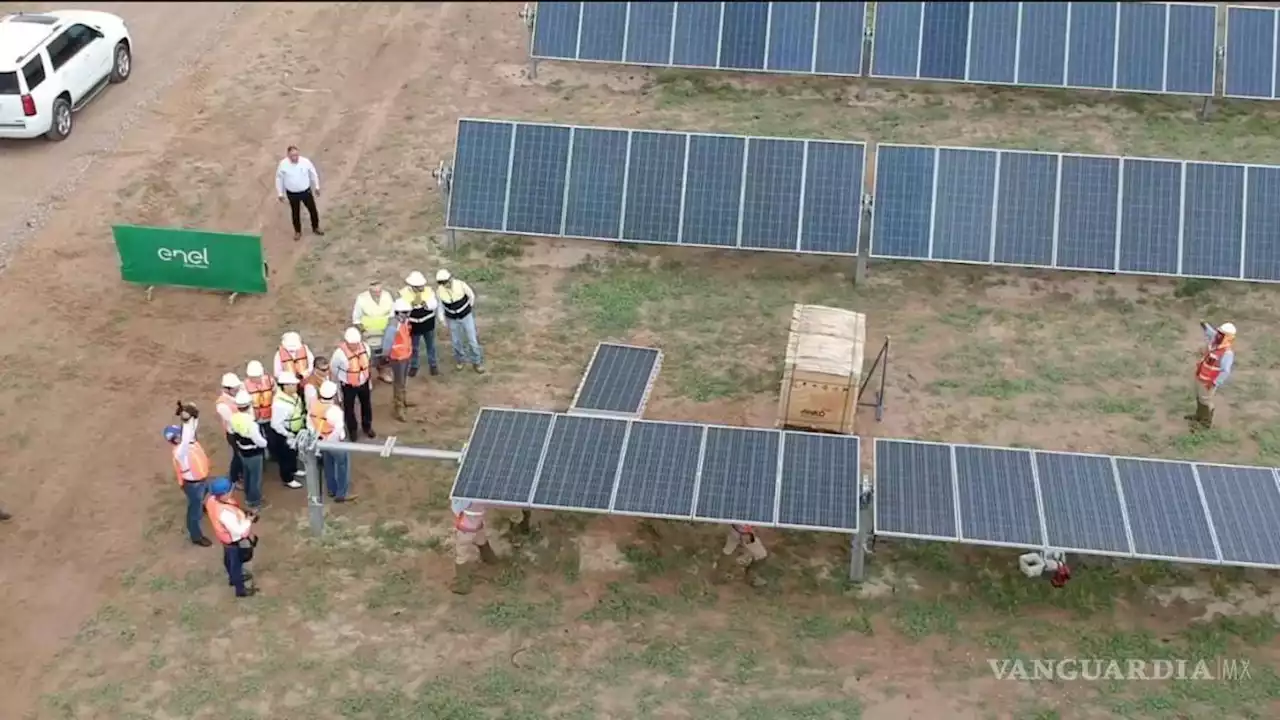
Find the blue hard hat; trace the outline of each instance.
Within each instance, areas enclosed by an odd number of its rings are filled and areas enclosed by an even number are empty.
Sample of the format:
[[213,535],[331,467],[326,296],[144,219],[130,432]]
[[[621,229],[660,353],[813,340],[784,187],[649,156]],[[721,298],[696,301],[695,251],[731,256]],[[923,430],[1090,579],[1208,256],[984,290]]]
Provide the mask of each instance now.
[[163,432],[163,436],[165,440],[172,443],[180,440],[182,433],[181,427],[176,425],[169,425],[164,428]]
[[221,476],[213,479],[210,485],[210,492],[216,496],[220,496],[228,494],[232,492],[233,486],[232,482],[225,476]]

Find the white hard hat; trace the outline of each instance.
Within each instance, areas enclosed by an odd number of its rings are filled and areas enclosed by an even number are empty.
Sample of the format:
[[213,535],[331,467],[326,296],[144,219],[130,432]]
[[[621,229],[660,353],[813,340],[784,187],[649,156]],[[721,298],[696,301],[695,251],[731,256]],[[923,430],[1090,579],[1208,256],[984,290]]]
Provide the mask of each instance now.
[[235,394],[234,401],[237,406],[248,406],[252,403],[252,399],[249,393],[245,389],[241,389]]
[[302,340],[300,335],[296,332],[286,332],[281,337],[281,346],[286,350],[290,352],[294,352],[302,348]]
[[442,283],[450,281],[452,277],[451,273],[446,269],[440,269],[436,275],[436,280],[438,283]]
[[1218,329],[1221,333],[1228,335],[1235,335],[1237,331],[1236,327],[1233,323],[1229,322],[1224,322]]
[[416,287],[424,287],[427,283],[425,276],[421,272],[414,270],[406,278],[406,282],[409,286]]
[[398,298],[393,303],[393,311],[398,313],[403,312],[410,312],[412,308],[411,304],[406,300],[402,298]]
[[319,396],[324,399],[332,399],[336,394],[338,389],[336,384],[330,380],[326,380],[319,386]]
[[255,360],[249,362],[246,366],[246,376],[252,378],[261,378],[264,374],[264,368],[260,361]]
[[233,373],[227,373],[222,376],[221,383],[221,387],[229,389],[238,387],[242,384],[238,376]]
[[277,374],[276,381],[279,385],[296,385],[299,381],[295,373],[285,370]]
[[348,327],[344,334],[344,342],[351,344],[355,344],[360,342],[362,338],[360,331],[354,327]]

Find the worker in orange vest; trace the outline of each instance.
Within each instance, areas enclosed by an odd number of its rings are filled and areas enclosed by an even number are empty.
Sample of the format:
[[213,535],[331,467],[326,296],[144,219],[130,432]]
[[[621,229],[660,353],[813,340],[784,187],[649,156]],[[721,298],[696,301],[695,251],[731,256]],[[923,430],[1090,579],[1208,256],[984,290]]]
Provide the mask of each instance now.
[[231,428],[231,418],[237,412],[234,399],[237,391],[243,387],[241,380],[233,373],[227,373],[222,376],[221,385],[221,391],[215,402],[215,410],[222,427],[226,440],[231,451],[231,458],[228,476],[234,484],[240,485],[243,481],[243,469],[240,457],[236,451],[236,445]]
[[253,577],[244,567],[252,558],[254,548],[257,544],[257,537],[253,530],[253,518],[242,509],[232,495],[233,485],[226,477],[219,477],[210,482],[209,493],[204,502],[205,510],[216,537],[223,547],[223,560],[230,584],[234,588],[236,597],[246,597],[256,594],[256,588],[247,586],[247,582]]
[[[377,436],[373,429],[372,386],[372,355],[370,347],[364,342],[359,328],[349,327],[344,334],[343,342],[333,353],[331,365],[333,379],[340,384],[342,407],[348,435],[354,441],[358,429],[362,427],[366,436],[371,439]],[[360,425],[356,424],[355,404],[360,404]],[[412,370],[412,358],[409,365]]]
[[1234,353],[1233,346],[1236,333],[1236,328],[1232,322],[1226,322],[1216,328],[1208,323],[1200,322],[1205,338],[1206,350],[1196,368],[1196,396],[1197,406],[1195,414],[1186,416],[1193,424],[1193,428],[1208,429],[1212,427],[1215,408],[1214,401],[1217,391],[1231,374],[1234,363]]
[[410,319],[412,307],[407,299],[399,298],[393,302],[394,316],[384,332],[382,346],[392,368],[393,382],[393,398],[394,402],[393,415],[398,421],[406,422],[405,409],[415,405],[408,400],[406,386],[410,362],[413,352],[413,324]]
[[209,474],[209,461],[206,453],[196,438],[196,423],[188,421],[181,426],[171,425],[164,428],[163,437],[172,447],[172,461],[177,481],[187,500],[186,526],[191,544],[206,547],[211,546],[211,542],[203,533],[200,524],[203,504],[207,491],[207,481]]
[[758,573],[760,567],[767,557],[768,553],[753,527],[749,525],[740,525],[734,524],[729,526],[725,544],[722,551],[725,556],[733,556],[741,547],[745,552],[738,558],[737,564],[744,568],[746,580],[754,587],[760,587],[766,584],[765,580]]
[[309,376],[313,370],[315,356],[309,347],[304,344],[299,333],[295,332],[286,332],[281,337],[280,345],[274,357],[274,371],[273,375],[277,376],[284,372],[291,372],[300,380]]
[[278,438],[273,438],[270,427],[271,409],[276,390],[276,384],[272,376],[266,374],[263,364],[255,359],[247,363],[243,385],[251,397],[253,418],[269,444],[264,458],[277,460],[280,456],[277,445]]
[[486,564],[497,563],[498,557],[489,543],[485,527],[486,506],[466,500],[453,500],[452,507],[455,517],[455,570],[450,589],[453,593],[463,595],[468,594],[472,591],[474,562],[477,557]]
[[[308,410],[308,426],[320,441],[343,442],[346,438],[344,410],[337,403],[338,385],[331,381],[325,381],[320,388],[317,401]],[[322,470],[329,497],[340,503],[354,501],[357,497],[349,492],[350,486],[349,453],[327,450],[317,451],[322,463]]]

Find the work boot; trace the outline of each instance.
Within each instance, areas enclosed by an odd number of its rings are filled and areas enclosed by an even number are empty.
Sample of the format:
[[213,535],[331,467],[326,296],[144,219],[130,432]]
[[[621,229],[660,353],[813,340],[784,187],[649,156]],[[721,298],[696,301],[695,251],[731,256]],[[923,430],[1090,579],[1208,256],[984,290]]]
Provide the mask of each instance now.
[[484,374],[486,371],[485,367],[482,363],[474,364],[474,369],[476,373],[480,374]]
[[[196,539],[192,539],[191,542],[192,544],[203,547],[210,547],[213,543],[206,537],[201,537]],[[7,516],[3,516],[3,512],[0,512],[0,520],[8,519]]]
[[243,595],[237,594],[236,597],[241,598],[252,597],[258,593],[258,589],[255,587],[248,587]]
[[369,428],[365,428],[364,433],[368,439],[377,439],[377,434],[372,427],[367,427]]
[[764,561],[754,561],[745,567],[745,578],[748,584],[754,588],[760,588],[767,585],[766,579],[760,575],[760,567]]
[[452,593],[460,595],[468,595],[472,590],[473,582],[471,566],[468,564],[455,564],[455,572],[450,584],[450,589]]
[[300,241],[301,237],[301,232],[295,232],[293,237],[294,241]]
[[3,510],[0,510],[0,522],[7,521],[13,517],[8,513]]
[[411,367],[408,372],[408,377],[412,378],[417,376],[420,368],[415,367]]
[[1206,430],[1212,429],[1214,414],[1214,409],[1210,408],[1206,408],[1205,416],[1201,423],[1202,428]]
[[393,382],[393,377],[391,369],[386,366],[379,369],[378,374],[381,381],[385,383],[389,383]]
[[498,562],[498,557],[490,544],[487,542],[478,546],[479,553],[482,561],[487,564],[494,564]]
[[461,362],[457,362],[455,365],[455,371],[461,372],[465,367],[465,364]]
[[433,365],[429,367],[429,374],[432,376],[439,376],[439,369],[437,365]]

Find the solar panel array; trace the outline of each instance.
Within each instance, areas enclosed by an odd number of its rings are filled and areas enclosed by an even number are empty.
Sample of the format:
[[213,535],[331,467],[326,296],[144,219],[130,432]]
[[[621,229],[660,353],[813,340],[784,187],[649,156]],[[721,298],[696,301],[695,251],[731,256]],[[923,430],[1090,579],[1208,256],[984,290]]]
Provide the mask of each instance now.
[[1280,480],[1273,469],[912,441],[876,439],[874,451],[875,477],[874,513],[875,535],[1030,549],[1051,548],[1075,553],[1239,566],[1280,567]]
[[490,504],[840,532],[856,533],[859,510],[860,460],[858,437],[759,429],[485,408],[478,415],[450,496]]
[[875,199],[871,233],[871,257],[1273,282],[1280,281],[1280,205],[1273,200],[1280,191],[1280,167],[1039,152],[881,144],[877,150]]
[[459,125],[446,225],[449,229],[646,243],[844,255],[856,254],[860,226],[864,143],[602,128],[521,122],[463,119]]
[[600,342],[594,352],[570,406],[569,413],[603,414],[636,417],[641,416],[650,391],[659,371],[662,355],[661,351],[656,349]]
[[1233,98],[1256,99],[1280,99],[1280,87],[1277,82],[1278,43],[1277,30],[1280,24],[1277,19],[1277,9],[1272,7],[1227,6],[1224,72],[1224,96]]
[[866,2],[538,2],[530,53],[535,58],[687,68],[850,76],[860,75]]
[[1213,95],[1216,75],[1216,6],[1209,4],[1126,2],[893,2],[876,4],[871,74],[875,77],[1151,93]]

